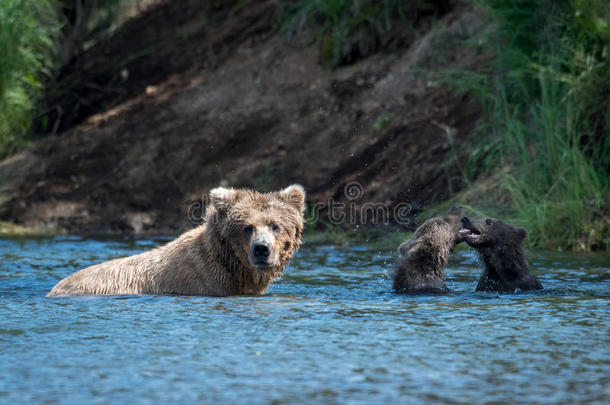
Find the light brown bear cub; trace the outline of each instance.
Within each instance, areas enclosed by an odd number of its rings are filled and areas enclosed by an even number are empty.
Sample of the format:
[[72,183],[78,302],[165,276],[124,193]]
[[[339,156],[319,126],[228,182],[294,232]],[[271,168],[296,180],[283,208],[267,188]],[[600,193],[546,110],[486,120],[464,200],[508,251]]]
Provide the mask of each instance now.
[[448,261],[450,253],[456,244],[462,241],[459,233],[461,209],[453,206],[442,216],[429,219],[417,228],[413,237],[399,246],[398,250],[401,256],[394,278],[393,289],[401,293],[430,293],[443,294],[449,292],[444,282],[444,271]]
[[283,271],[300,245],[304,219],[304,209],[305,191],[300,185],[292,185],[282,191],[262,194],[251,190],[218,188],[210,191],[210,205],[207,209],[204,224],[183,234],[177,239],[163,246],[148,252],[99,264],[83,269],[61,281],[49,292],[48,296],[81,295],[165,294],[220,296],[239,294],[262,294]]

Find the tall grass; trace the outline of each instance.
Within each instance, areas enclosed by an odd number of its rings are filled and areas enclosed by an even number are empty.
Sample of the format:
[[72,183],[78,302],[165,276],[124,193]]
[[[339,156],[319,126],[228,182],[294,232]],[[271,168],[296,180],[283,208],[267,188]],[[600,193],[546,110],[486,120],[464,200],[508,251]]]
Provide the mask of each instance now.
[[25,142],[29,129],[34,105],[42,89],[42,81],[45,75],[49,75],[53,61],[55,48],[53,39],[58,29],[56,10],[52,0],[1,0],[0,5],[0,158],[12,153]]
[[313,23],[319,25],[319,29],[317,33],[317,39],[320,44],[320,59],[324,65],[338,65],[340,62],[343,44],[347,36],[356,33],[377,36],[391,29],[393,21],[397,18],[404,18],[404,2],[400,0],[384,0],[380,1],[368,0],[298,0],[286,10],[286,20],[283,26],[285,32],[296,32]]
[[601,0],[480,0],[480,4],[488,10],[495,21],[496,27],[492,40],[496,57],[491,66],[477,73],[462,75],[460,81],[481,95],[487,110],[487,120],[484,130],[491,138],[484,141],[491,149],[484,161],[484,170],[501,171],[497,193],[509,195],[511,220],[529,229],[529,245],[542,248],[580,250],[609,249],[608,218],[604,218],[609,190],[610,136],[610,4]]

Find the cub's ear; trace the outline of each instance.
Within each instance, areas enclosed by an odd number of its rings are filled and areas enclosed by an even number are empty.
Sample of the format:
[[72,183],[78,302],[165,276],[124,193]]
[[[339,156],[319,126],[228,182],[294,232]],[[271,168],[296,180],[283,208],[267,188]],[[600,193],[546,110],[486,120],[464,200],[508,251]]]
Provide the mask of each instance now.
[[226,209],[236,201],[238,193],[236,189],[219,187],[211,190],[209,196],[210,194],[210,201],[213,206],[220,210]]
[[302,185],[294,184],[280,191],[278,194],[281,199],[294,207],[302,213],[304,212],[305,206],[305,191]]
[[408,252],[410,247],[414,244],[410,243],[412,241],[406,241],[399,245],[398,249],[397,249],[399,254],[403,256],[406,256]]
[[519,227],[515,230],[517,231],[517,235],[521,238],[521,240],[525,239],[526,235],[527,237],[527,232],[525,228]]
[[454,205],[453,205],[447,210],[446,215],[454,215],[461,216],[462,209],[461,208]]

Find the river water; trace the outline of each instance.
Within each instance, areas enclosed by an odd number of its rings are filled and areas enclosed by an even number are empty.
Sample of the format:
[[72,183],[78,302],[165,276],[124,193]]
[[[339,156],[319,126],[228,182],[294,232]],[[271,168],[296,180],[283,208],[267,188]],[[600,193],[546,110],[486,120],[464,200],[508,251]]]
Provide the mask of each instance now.
[[607,254],[528,252],[528,259],[546,289],[535,293],[502,294],[474,292],[480,268],[471,249],[455,251],[447,270],[447,284],[453,293],[446,296],[405,296],[392,293],[390,276],[396,246],[379,251],[363,244],[344,249],[327,245],[303,245],[282,279],[275,282],[267,295],[219,298],[164,296],[45,298],[45,294],[59,280],[88,265],[150,249],[169,239],[99,240],[64,236],[40,239],[0,239],[0,403],[128,403],[132,404],[181,403],[324,403],[351,404],[432,403],[610,403],[610,261]]

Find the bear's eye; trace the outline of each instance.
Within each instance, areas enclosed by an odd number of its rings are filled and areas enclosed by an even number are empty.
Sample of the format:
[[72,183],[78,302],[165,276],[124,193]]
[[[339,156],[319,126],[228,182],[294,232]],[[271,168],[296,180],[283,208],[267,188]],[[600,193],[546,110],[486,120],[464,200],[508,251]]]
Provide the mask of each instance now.
[[244,227],[244,232],[246,235],[250,235],[254,231],[254,227],[252,225],[248,225]]
[[490,219],[486,219],[486,223],[487,225],[491,225],[492,224],[492,220]]
[[276,223],[272,223],[271,222],[270,227],[273,232],[277,232],[281,229],[280,228]]

